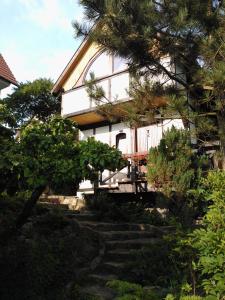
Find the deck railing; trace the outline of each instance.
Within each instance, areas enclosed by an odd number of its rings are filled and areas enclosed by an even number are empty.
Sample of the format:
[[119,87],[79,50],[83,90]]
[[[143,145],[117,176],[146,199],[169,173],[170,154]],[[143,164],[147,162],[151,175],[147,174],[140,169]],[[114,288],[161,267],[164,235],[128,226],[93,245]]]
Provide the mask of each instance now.
[[[87,93],[85,84],[71,90],[67,92],[62,95],[62,115],[65,116],[76,114],[83,113],[87,111],[92,110],[96,107],[95,101],[90,99]],[[101,86],[105,93],[106,98],[111,102],[118,101],[124,101],[129,99],[128,91],[129,89],[129,73],[126,71],[124,71],[102,79],[98,80],[97,85]]]

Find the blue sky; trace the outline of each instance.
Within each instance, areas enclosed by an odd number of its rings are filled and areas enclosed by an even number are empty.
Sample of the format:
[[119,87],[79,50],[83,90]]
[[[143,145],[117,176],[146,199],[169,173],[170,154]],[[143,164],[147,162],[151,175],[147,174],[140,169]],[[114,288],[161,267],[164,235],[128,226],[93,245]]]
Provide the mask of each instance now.
[[77,20],[82,21],[82,9],[78,4],[78,0],[0,0],[0,52],[2,54],[19,82],[31,81],[37,78],[44,77],[51,78],[55,81],[79,45],[81,41],[74,39],[74,32],[71,24],[73,20]]

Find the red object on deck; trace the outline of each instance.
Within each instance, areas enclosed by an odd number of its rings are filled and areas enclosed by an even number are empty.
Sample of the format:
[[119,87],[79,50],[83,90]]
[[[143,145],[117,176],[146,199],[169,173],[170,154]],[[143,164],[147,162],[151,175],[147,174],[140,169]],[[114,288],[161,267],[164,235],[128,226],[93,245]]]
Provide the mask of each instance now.
[[145,152],[138,152],[131,154],[126,154],[123,156],[127,159],[131,159],[135,161],[146,159],[147,159],[148,153],[148,151],[143,151]]

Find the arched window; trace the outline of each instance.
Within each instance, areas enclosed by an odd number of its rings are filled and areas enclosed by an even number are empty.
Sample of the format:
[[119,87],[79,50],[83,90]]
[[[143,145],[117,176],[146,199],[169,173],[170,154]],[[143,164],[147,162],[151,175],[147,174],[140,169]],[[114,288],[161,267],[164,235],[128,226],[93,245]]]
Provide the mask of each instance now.
[[127,69],[127,62],[126,60],[116,56],[115,57],[106,53],[107,52],[103,52],[99,54],[98,54],[96,58],[91,62],[90,66],[89,66],[84,79],[89,81],[90,77],[90,74],[93,73],[97,79],[100,78],[112,75],[113,74]]
[[90,74],[94,72],[95,78],[99,78],[111,75],[112,73],[112,60],[110,55],[106,55],[108,54],[104,52],[97,56],[97,57],[92,63],[89,67],[88,71],[87,71],[85,79],[88,80],[90,79]]
[[114,56],[113,59],[113,73],[116,73],[124,70],[127,69],[128,65],[126,60],[120,57],[116,56]]

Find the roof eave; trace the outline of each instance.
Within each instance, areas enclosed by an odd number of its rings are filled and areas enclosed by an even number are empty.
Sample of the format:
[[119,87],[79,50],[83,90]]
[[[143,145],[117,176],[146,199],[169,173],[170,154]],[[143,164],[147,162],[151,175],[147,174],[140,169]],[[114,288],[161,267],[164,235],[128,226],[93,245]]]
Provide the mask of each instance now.
[[74,66],[79,59],[82,54],[84,48],[85,49],[91,43],[90,40],[89,36],[87,36],[82,42],[64,69],[55,83],[51,91],[52,93],[57,94],[61,89],[66,80],[69,76],[74,67]]
[[0,76],[0,79],[10,84],[12,84],[18,87],[19,85],[20,84],[16,81],[12,81],[8,79],[7,79],[4,77]]

